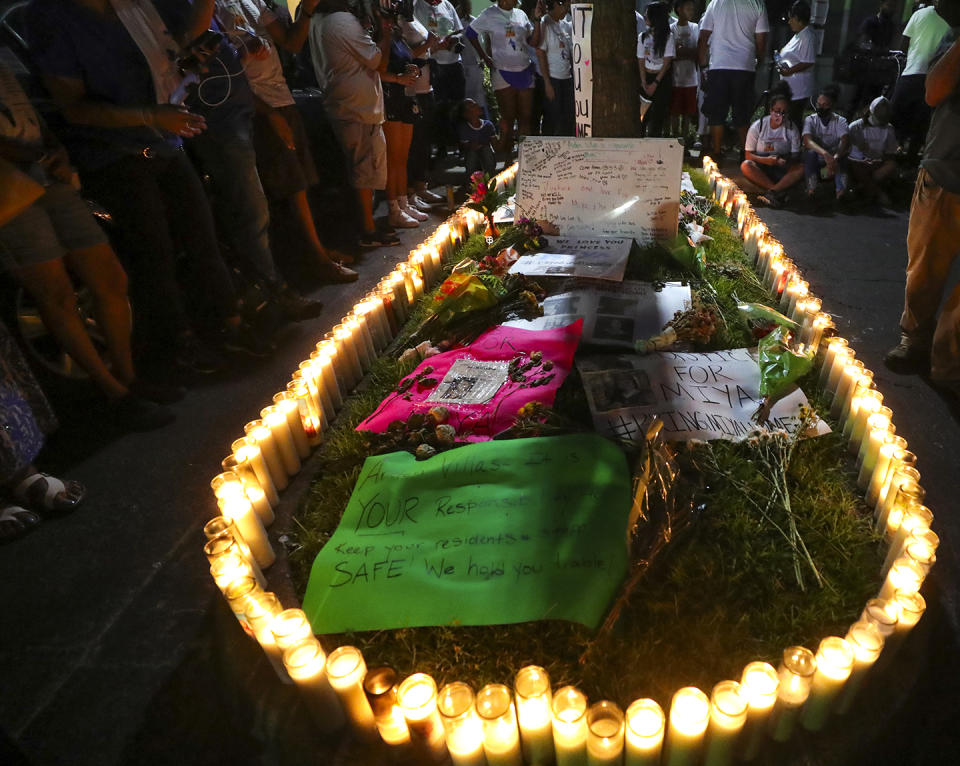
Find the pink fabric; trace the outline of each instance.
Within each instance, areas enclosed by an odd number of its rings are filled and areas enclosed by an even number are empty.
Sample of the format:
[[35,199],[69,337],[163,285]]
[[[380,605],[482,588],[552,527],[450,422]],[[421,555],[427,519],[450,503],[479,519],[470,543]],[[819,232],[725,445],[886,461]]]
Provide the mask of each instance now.
[[[524,387],[508,379],[491,401],[484,404],[443,404],[450,412],[449,423],[457,429],[458,438],[473,442],[486,440],[511,426],[518,410],[528,402],[537,401],[550,405],[571,368],[582,330],[582,319],[565,327],[541,331],[534,331],[502,326],[495,327],[483,334],[469,346],[432,356],[419,365],[411,375],[415,377],[427,366],[434,368],[430,376],[439,383],[456,360],[464,358],[486,361],[510,361],[520,352],[528,354],[538,351],[553,364],[554,378],[544,386]],[[360,431],[385,432],[392,421],[406,419],[414,412],[426,412],[437,404],[425,402],[435,388],[420,390],[414,385],[404,394],[392,393],[383,400],[375,412],[357,426]]]

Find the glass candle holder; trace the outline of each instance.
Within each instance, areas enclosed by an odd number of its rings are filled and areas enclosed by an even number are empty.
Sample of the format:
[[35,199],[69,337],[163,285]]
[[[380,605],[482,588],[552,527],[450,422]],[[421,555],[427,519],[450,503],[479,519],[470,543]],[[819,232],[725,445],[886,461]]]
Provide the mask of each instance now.
[[229,584],[224,590],[224,596],[231,610],[238,621],[248,635],[253,636],[253,632],[245,616],[247,599],[248,597],[261,591],[260,587],[254,578],[247,576],[241,576]]
[[362,366],[367,371],[377,359],[377,354],[370,329],[363,315],[352,313],[342,319],[342,323],[353,332]]
[[824,381],[823,389],[824,395],[826,400],[831,402],[836,392],[840,379],[849,363],[855,360],[855,352],[847,346],[842,346],[836,350]]
[[271,630],[271,626],[276,616],[282,612],[283,608],[275,594],[261,591],[249,595],[246,600],[245,618],[252,631],[253,635],[263,650],[280,680],[285,683],[292,683],[284,667],[282,650],[277,644]]
[[318,446],[322,442],[323,432],[326,426],[324,413],[322,405],[313,395],[307,382],[301,377],[292,379],[287,385],[287,391],[290,395],[296,401],[304,435],[310,447]]
[[327,676],[331,686],[337,694],[351,725],[358,736],[367,741],[373,741],[376,737],[375,721],[372,710],[363,689],[363,681],[367,668],[362,654],[358,648],[351,646],[341,646],[333,651],[327,659]]
[[850,645],[843,638],[832,636],[821,640],[816,655],[817,668],[812,683],[810,694],[804,706],[801,721],[803,728],[809,731],[820,731],[826,722],[836,699],[851,673],[854,662],[854,653]]
[[748,702],[747,719],[741,739],[741,756],[743,760],[749,761],[755,758],[761,748],[771,713],[777,700],[779,678],[776,669],[768,663],[760,661],[754,661],[745,666],[741,676],[741,690]]
[[713,688],[710,699],[710,718],[706,738],[706,749],[704,759],[704,766],[728,766],[732,763],[736,745],[747,720],[748,702],[741,689],[740,683],[732,680],[718,682]]
[[906,507],[900,502],[895,504],[894,509],[899,517],[898,523],[894,524],[895,517],[893,513],[888,517],[887,533],[891,550],[896,551],[902,550],[908,537],[918,532],[929,530],[933,522],[933,515],[928,507],[912,501]]
[[[922,504],[925,496],[925,491],[920,485],[920,472],[913,466],[904,465],[891,470],[892,474],[885,488],[881,490],[881,496],[876,511],[877,531],[884,531],[887,527],[889,516],[895,506],[899,506],[903,508]],[[898,520],[895,528],[900,525]]]
[[857,459],[860,470],[858,477],[858,485],[863,484],[862,489],[865,489],[870,473],[875,465],[880,446],[895,435],[896,428],[892,421],[892,411],[887,407],[882,407],[868,417],[866,431],[861,441]]
[[710,718],[710,701],[702,691],[695,687],[684,687],[677,691],[672,698],[669,714],[669,725],[666,742],[665,766],[691,766],[697,762],[701,753],[704,737],[708,727]]
[[852,431],[852,420],[856,416],[862,396],[868,391],[873,389],[874,381],[874,373],[869,370],[864,370],[859,377],[855,379],[845,398],[841,412],[838,419],[843,428],[845,433],[849,434],[847,427],[849,423]]
[[820,372],[818,378],[818,388],[824,389],[826,385],[831,371],[837,358],[841,354],[845,356],[849,351],[848,341],[844,338],[839,336],[834,336],[829,338],[822,344],[818,354],[819,366]]
[[232,452],[239,465],[244,466],[251,470],[272,507],[276,507],[279,502],[279,495],[261,451],[254,440],[245,437],[234,441],[231,445]]
[[329,683],[326,674],[326,658],[322,647],[315,638],[309,637],[287,648],[283,653],[283,662],[285,670],[296,686],[305,705],[319,729],[325,733],[331,733],[339,729],[344,725],[345,719],[341,703]]
[[553,695],[552,704],[552,723],[556,761],[558,766],[585,766],[587,756],[586,747],[588,732],[586,714],[588,705],[586,696],[574,686],[564,686]]
[[231,472],[238,476],[242,484],[244,493],[251,502],[262,523],[267,526],[273,523],[275,516],[271,505],[253,471],[249,469],[244,470],[235,455],[231,454],[220,462],[225,472]]
[[275,641],[281,652],[306,639],[314,637],[314,632],[304,611],[295,607],[281,611],[274,617],[270,625],[270,630]]
[[483,744],[483,731],[475,709],[475,696],[471,687],[464,682],[455,682],[442,687],[438,699],[438,707],[446,734],[447,747],[454,766],[486,766]]
[[292,476],[299,472],[302,464],[291,432],[285,414],[277,410],[273,404],[262,409],[260,414],[263,424],[270,430],[279,452],[284,469],[288,475]]
[[539,666],[531,665],[520,669],[516,675],[514,685],[518,722],[520,730],[523,755],[526,763],[537,765],[554,763],[554,750],[551,709],[552,698],[550,680],[546,670]]
[[882,599],[892,599],[896,591],[913,592],[918,592],[926,576],[920,565],[903,556],[895,560],[890,568],[878,595]]
[[[219,556],[210,564],[210,573],[221,592],[233,581],[240,577],[246,576],[256,579],[252,568],[248,560],[240,554],[239,549],[234,552]],[[231,539],[230,544],[235,548],[235,544]]]
[[509,688],[501,684],[487,684],[476,695],[476,710],[481,722],[484,736],[484,749],[489,766],[521,766],[522,758],[520,738],[512,696]]
[[925,612],[926,606],[925,600],[919,592],[903,591],[896,591],[893,599],[898,611],[898,618],[894,632],[898,640],[902,640],[919,621]]
[[616,704],[606,699],[592,705],[587,712],[588,739],[587,744],[588,766],[616,766],[622,764],[625,734],[625,723],[624,714]]
[[907,452],[907,441],[901,436],[897,435],[881,446],[875,466],[869,480],[865,497],[867,505],[871,508],[875,508],[880,498],[882,490],[892,466],[901,461]]
[[397,687],[400,679],[394,668],[387,666],[380,666],[368,670],[364,677],[363,688],[373,713],[376,728],[382,740],[400,753],[406,750],[410,744],[410,733],[402,710],[397,704]]
[[[326,413],[327,408],[327,398],[329,398],[329,404],[334,412],[338,411],[343,405],[343,390],[338,370],[337,343],[327,340],[316,343],[315,351],[311,353],[311,360],[316,366],[318,379],[322,381],[325,398],[323,404]],[[327,412],[328,420],[332,417],[330,412]]]
[[290,391],[283,391],[274,394],[273,398],[274,406],[285,418],[299,457],[305,460],[310,454],[310,444],[304,426],[304,422],[300,404],[296,397]]
[[244,487],[238,475],[232,471],[225,471],[215,476],[210,483],[212,489],[217,500],[222,500],[229,497],[240,495],[244,495]]
[[[237,532],[234,523],[222,516],[217,516],[205,525],[204,531],[208,538],[204,546],[204,552],[212,566],[217,557],[235,554],[241,555],[251,567],[253,576],[261,587],[266,587],[266,581],[249,548]],[[220,531],[210,538],[208,530],[219,529]]]
[[289,478],[273,435],[269,427],[260,420],[254,420],[244,425],[244,431],[250,441],[259,448],[270,477],[277,490],[281,491],[289,485]]
[[862,620],[853,624],[847,632],[845,639],[853,651],[854,661],[850,675],[837,702],[836,709],[837,713],[842,715],[848,712],[859,690],[874,664],[880,656],[884,646],[884,638],[876,626],[871,622]]
[[838,418],[841,413],[847,396],[855,381],[859,380],[864,370],[864,363],[854,358],[847,363],[844,367],[836,382],[836,387],[832,390],[833,397],[831,401],[830,413],[834,418]]
[[802,326],[800,342],[817,354],[824,335],[830,329],[834,327],[832,316],[830,314],[820,311]]
[[433,677],[424,673],[415,673],[405,679],[399,684],[396,695],[398,704],[404,715],[410,734],[411,742],[416,752],[423,760],[435,763],[446,762],[448,755],[444,730],[437,703],[437,687]]
[[264,569],[272,565],[277,558],[260,519],[255,511],[251,502],[245,495],[234,495],[221,499],[219,503],[221,514],[231,520],[235,525],[238,532],[250,549],[258,565]]
[[660,705],[653,699],[643,698],[633,701],[626,711],[625,718],[625,766],[659,766],[665,731],[666,717]]
[[892,599],[873,598],[867,601],[859,621],[868,622],[876,627],[886,641],[895,631],[899,621],[900,611],[896,602]]
[[801,710],[809,695],[816,668],[815,654],[803,647],[796,646],[785,649],[778,673],[779,683],[776,703],[770,717],[770,736],[775,742],[786,742],[791,737]]

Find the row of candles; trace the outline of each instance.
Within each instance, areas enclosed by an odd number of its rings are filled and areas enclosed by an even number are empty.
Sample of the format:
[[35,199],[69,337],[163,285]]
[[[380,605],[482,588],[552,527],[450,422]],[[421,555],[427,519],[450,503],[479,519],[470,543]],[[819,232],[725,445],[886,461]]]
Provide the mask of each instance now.
[[[462,208],[346,316],[294,374],[288,386],[234,444],[212,486],[221,512],[204,527],[212,574],[241,626],[259,643],[282,681],[295,684],[319,728],[330,733],[346,723],[362,741],[384,743],[397,757],[458,766],[519,766],[523,764],[717,766],[754,758],[767,738],[784,743],[799,728],[820,731],[834,712],[845,713],[881,652],[887,658],[922,616],[926,605],[918,590],[935,559],[938,537],[929,527],[933,516],[924,505],[915,458],[895,429],[872,378],[844,339],[828,333],[834,326],[796,267],[749,207],[743,194],[705,157],[704,167],[719,202],[734,219],[765,285],[779,297],[781,310],[799,324],[796,344],[817,354],[821,385],[859,466],[858,480],[891,547],[883,568],[883,586],[843,637],[825,637],[815,653],[800,645],[786,649],[777,668],[763,661],[748,663],[739,680],[721,680],[708,694],[693,686],[676,691],[666,712],[655,699],[639,698],[624,710],[608,699],[592,703],[573,685],[553,690],[547,672],[536,665],[520,669],[512,686],[491,683],[476,691],[462,681],[439,686],[429,674],[415,673],[401,680],[393,667],[369,667],[358,647],[340,645],[327,655],[302,609],[284,609],[275,595],[266,591],[262,571],[275,559],[264,529],[272,520],[278,497],[342,404],[343,394],[354,386],[398,330],[413,301],[441,276],[440,265],[458,240],[482,226],[483,217]],[[501,175],[500,183],[512,181],[515,167]]]

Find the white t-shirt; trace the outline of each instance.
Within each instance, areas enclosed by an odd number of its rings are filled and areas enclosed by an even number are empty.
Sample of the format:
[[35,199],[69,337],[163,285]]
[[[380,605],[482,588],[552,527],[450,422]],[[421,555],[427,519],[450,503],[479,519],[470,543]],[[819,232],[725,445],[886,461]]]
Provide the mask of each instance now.
[[848,123],[844,117],[834,113],[825,126],[817,114],[808,115],[804,121],[802,133],[804,136],[809,135],[822,147],[832,153],[836,152],[839,148],[841,138],[849,133]]
[[663,68],[664,58],[671,58],[675,57],[675,41],[672,29],[664,46],[663,56],[658,56],[655,51],[654,36],[653,30],[648,30],[638,37],[637,58],[644,60],[644,68],[649,72],[658,72]]
[[756,71],[756,51],[755,34],[769,32],[769,24],[765,7],[761,0],[714,0],[708,6],[700,22],[699,30],[712,32],[709,39],[710,61],[709,70],[718,69],[752,71]]
[[244,60],[245,73],[254,94],[268,105],[277,108],[291,105],[295,103],[284,76],[281,60],[275,46],[268,33],[267,26],[277,20],[276,14],[268,8],[263,0],[216,0],[216,14],[225,27],[224,32],[242,49],[245,33],[259,38],[268,51],[267,56],[262,59],[247,55]]
[[849,125],[849,133],[851,146],[850,157],[855,160],[878,160],[897,152],[898,142],[892,125],[875,126],[870,124],[867,118],[862,118],[855,121]]
[[497,69],[508,71],[518,72],[526,70],[531,64],[531,52],[526,40],[534,32],[534,26],[524,12],[517,7],[509,12],[501,10],[498,6],[492,5],[484,10],[469,26],[475,33],[487,33],[491,48],[491,57]]
[[[780,57],[782,62],[790,67],[803,63],[815,63],[818,43],[816,33],[813,27],[809,25],[794,35],[780,51]],[[815,85],[815,79],[814,66],[807,69],[788,76],[781,75],[781,79],[790,85],[793,100],[808,99],[814,95]]]
[[770,124],[770,116],[766,115],[752,124],[749,129],[745,143],[745,151],[761,156],[774,156],[786,158],[800,153],[800,135],[794,126],[785,116],[779,128],[773,129]]
[[[437,5],[432,5],[425,0],[415,0],[414,7],[414,17],[429,31],[438,37],[443,38],[463,29],[462,23],[452,3],[447,0],[443,0]],[[449,49],[431,51],[431,57],[435,59],[438,64],[452,64],[461,60],[460,54]]]
[[377,67],[382,53],[353,14],[343,11],[328,14],[316,13],[311,20],[309,34],[310,47],[317,81],[324,90],[324,104],[329,118],[341,121],[376,125],[384,122],[383,95]]
[[903,35],[910,39],[907,55],[907,63],[901,75],[926,74],[928,70],[932,59],[943,37],[950,29],[948,23],[938,14],[933,6],[928,6],[917,11],[912,15],[903,31]]
[[[415,18],[411,21],[407,21],[401,18],[399,22],[404,42],[412,49],[421,46],[428,38],[427,29]],[[431,68],[431,60],[427,59],[420,67],[421,75],[415,82],[414,89],[416,94],[426,94],[432,91],[430,72]]]
[[[699,75],[696,61],[687,59],[681,60],[675,59],[672,66],[673,87],[695,87],[699,85]],[[673,32],[676,47],[696,48],[699,37],[699,26],[693,22],[688,22],[685,26],[681,26],[676,21],[671,28]]]
[[549,77],[556,79],[569,79],[572,75],[572,61],[571,57],[572,45],[572,21],[565,18],[555,22],[552,17],[544,15],[543,19],[539,49],[545,51],[549,69]]

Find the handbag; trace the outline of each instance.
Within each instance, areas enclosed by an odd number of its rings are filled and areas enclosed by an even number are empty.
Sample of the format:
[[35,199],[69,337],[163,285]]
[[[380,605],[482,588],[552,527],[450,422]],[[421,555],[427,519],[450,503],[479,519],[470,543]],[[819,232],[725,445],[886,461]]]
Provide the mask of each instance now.
[[28,208],[45,193],[44,187],[7,160],[0,158],[0,226],[3,226]]

